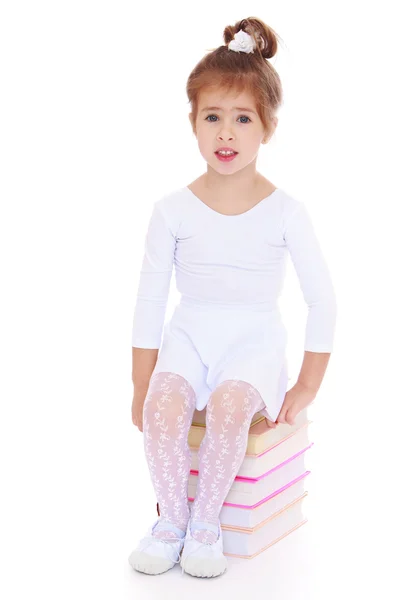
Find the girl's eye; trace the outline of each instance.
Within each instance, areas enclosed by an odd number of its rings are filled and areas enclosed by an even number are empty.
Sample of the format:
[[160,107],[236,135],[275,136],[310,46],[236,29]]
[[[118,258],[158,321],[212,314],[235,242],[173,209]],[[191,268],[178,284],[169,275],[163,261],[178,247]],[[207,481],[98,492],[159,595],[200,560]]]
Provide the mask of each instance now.
[[[217,119],[217,116],[213,114],[209,115],[208,115],[205,120],[208,120],[210,122],[216,122],[210,120],[210,117],[216,117]],[[252,121],[251,120],[248,116],[242,115],[238,118],[248,119],[248,121]],[[247,121],[243,121],[243,123],[248,123]]]

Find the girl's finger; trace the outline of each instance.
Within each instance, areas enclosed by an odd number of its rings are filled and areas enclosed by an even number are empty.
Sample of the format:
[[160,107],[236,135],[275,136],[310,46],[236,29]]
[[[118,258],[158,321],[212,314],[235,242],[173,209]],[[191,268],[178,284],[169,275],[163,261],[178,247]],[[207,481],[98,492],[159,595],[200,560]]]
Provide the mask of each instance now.
[[296,411],[292,410],[288,410],[286,414],[286,420],[288,424],[293,425],[295,420],[296,415]]
[[278,422],[281,423],[286,423],[286,409],[283,409],[283,407],[277,419]]

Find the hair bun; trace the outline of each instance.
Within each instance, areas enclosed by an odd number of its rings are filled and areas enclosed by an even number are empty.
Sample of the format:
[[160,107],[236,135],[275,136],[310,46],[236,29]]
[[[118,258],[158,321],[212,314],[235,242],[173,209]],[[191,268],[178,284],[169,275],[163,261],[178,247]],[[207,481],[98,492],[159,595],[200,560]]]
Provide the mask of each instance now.
[[254,17],[250,17],[236,22],[234,26],[228,26],[224,29],[223,36],[226,45],[228,45],[238,31],[242,30],[253,37],[256,45],[256,50],[261,54],[263,58],[271,58],[275,55],[277,50],[279,37],[274,30],[260,19]]

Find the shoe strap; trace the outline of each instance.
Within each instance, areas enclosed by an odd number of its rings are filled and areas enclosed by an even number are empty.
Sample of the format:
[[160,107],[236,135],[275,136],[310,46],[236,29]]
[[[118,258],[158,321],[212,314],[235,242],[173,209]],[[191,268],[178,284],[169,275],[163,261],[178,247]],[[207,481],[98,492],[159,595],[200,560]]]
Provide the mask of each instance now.
[[155,524],[152,529],[152,533],[155,531],[171,531],[175,533],[179,538],[184,538],[186,534],[185,531],[184,531],[172,524],[172,523],[161,518]]
[[216,525],[212,523],[201,521],[191,521],[190,528],[191,532],[193,532],[196,530],[208,530],[213,532],[218,535],[219,535],[219,530],[218,525]]

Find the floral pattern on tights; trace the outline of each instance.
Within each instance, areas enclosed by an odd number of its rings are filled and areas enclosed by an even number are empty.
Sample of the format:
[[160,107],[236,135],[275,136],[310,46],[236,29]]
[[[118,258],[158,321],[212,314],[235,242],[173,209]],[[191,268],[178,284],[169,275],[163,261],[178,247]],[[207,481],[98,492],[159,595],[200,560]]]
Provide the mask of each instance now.
[[178,537],[175,533],[164,529],[165,522],[169,522],[185,532],[190,514],[188,503],[188,483],[191,465],[191,453],[188,443],[188,434],[191,424],[196,404],[196,397],[192,386],[182,377],[174,373],[159,373],[152,375],[144,404],[143,415],[144,449],[154,489],[160,509],[161,519],[154,533],[157,537],[170,539]]
[[[217,525],[222,506],[245,456],[250,425],[254,414],[265,406],[258,391],[246,381],[228,380],[220,383],[210,396],[206,410],[206,432],[198,451],[199,471],[195,498],[190,511],[188,504],[188,486],[192,457],[188,442],[188,435],[196,405],[196,395],[191,385],[181,375],[160,372],[152,376],[144,405],[143,421],[144,439],[144,448],[162,519],[153,534],[160,538],[173,539],[179,536],[172,531],[164,529],[169,522],[185,532],[190,515],[192,536],[200,542],[214,543],[219,536],[213,531],[213,525]],[[200,528],[194,530],[194,524]]]
[[[196,494],[191,513],[192,522],[205,522],[217,525],[221,509],[245,456],[249,430],[254,414],[262,408],[263,404],[262,398],[257,390],[247,382],[236,380],[229,380],[221,383],[212,394],[206,407],[206,433],[201,443],[198,454],[199,462],[199,471]],[[199,541],[210,542],[216,541],[218,536],[210,530],[197,531],[195,536]]]

